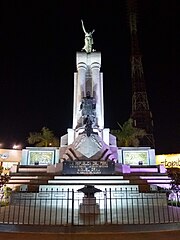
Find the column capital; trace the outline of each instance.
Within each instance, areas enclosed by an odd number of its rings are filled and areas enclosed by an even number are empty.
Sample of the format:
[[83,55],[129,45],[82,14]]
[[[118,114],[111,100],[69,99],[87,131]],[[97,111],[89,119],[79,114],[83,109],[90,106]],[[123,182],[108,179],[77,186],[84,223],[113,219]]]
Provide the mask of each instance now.
[[91,69],[97,68],[95,69],[100,69],[100,65],[101,66],[99,62],[93,62],[91,65]]
[[76,61],[77,67],[79,63],[83,63],[87,65],[88,66],[90,66],[94,63],[98,63],[100,67],[101,65],[101,53],[99,52],[93,52],[88,54],[84,52],[77,52],[76,57]]
[[84,68],[86,71],[87,67],[86,63],[82,62],[78,62],[77,67],[77,69],[82,68],[80,69]]

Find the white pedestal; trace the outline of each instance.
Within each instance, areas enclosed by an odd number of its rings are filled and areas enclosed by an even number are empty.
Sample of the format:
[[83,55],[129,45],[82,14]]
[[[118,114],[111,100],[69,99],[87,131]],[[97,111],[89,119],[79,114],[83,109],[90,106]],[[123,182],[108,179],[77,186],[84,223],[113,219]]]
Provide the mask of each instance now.
[[99,204],[96,203],[96,199],[95,197],[91,198],[83,197],[83,203],[80,204],[80,214],[99,214],[100,210],[99,209]]

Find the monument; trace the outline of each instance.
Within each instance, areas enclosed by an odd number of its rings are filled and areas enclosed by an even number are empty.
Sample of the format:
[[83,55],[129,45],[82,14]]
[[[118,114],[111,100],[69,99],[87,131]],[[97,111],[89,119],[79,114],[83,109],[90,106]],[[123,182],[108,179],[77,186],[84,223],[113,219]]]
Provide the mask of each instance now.
[[72,128],[67,130],[67,134],[61,137],[60,158],[64,165],[63,170],[63,174],[113,174],[113,167],[118,158],[117,153],[116,137],[111,134],[109,128],[104,128],[104,110],[103,87],[103,75],[100,71],[101,65],[101,53],[94,50],[92,46],[94,42],[92,36],[94,31],[88,33],[85,29],[83,21],[81,19],[83,30],[85,34],[85,41],[84,46],[81,51],[76,53],[76,63],[77,71],[74,75],[74,91],[73,114],[73,124]]
[[67,129],[67,134],[61,137],[61,145],[57,148],[47,147],[49,148],[42,148],[28,147],[22,150],[22,156],[21,165],[35,165],[37,159],[40,166],[41,165],[47,165],[47,172],[56,172],[71,175],[83,174],[104,175],[109,175],[114,174],[114,169],[116,166],[116,172],[131,172],[131,166],[135,165],[139,167],[141,162],[141,168],[149,167],[149,165],[156,165],[155,158],[155,150],[148,147],[117,147],[116,138],[114,135],[110,134],[110,129],[104,126],[104,105],[103,82],[103,74],[101,71],[101,53],[95,50],[94,47],[93,34],[96,30],[86,31],[83,21],[81,20],[83,32],[84,32],[84,45],[80,51],[76,53],[76,71],[74,74],[74,89],[72,127]]
[[[163,168],[155,166],[153,149],[147,148],[136,148],[122,147],[118,149],[116,142],[116,137],[111,134],[109,128],[104,127],[103,73],[100,71],[101,67],[101,53],[94,50],[93,46],[92,32],[87,33],[82,20],[82,27],[85,34],[85,44],[81,51],[76,53],[76,63],[77,71],[74,75],[73,125],[67,130],[67,134],[61,137],[61,144],[60,148],[30,148],[24,150],[21,165],[14,169],[14,176],[11,176],[10,184],[19,184],[21,192],[15,192],[14,198],[10,199],[19,207],[22,203],[25,213],[21,216],[30,216],[30,212],[36,213],[35,209],[39,209],[37,222],[46,218],[48,211],[50,220],[57,225],[57,219],[60,219],[60,224],[70,224],[90,224],[125,223],[128,217],[133,223],[143,222],[144,218],[150,220],[154,215],[144,216],[144,210],[147,209],[148,214],[153,203],[153,211],[158,205],[158,210],[163,207],[162,213],[167,207],[167,202],[166,193],[155,193],[160,185],[161,186],[168,180]],[[13,222],[9,217],[14,215],[14,208],[9,208],[8,210],[8,221]],[[9,214],[9,209],[13,209],[13,214]],[[22,191],[26,192],[28,188],[29,193],[22,194]],[[155,216],[158,218],[155,213],[153,221],[156,222]],[[143,217],[138,213],[143,212]],[[38,159],[39,165],[35,164]],[[41,211],[43,205],[45,210]]]

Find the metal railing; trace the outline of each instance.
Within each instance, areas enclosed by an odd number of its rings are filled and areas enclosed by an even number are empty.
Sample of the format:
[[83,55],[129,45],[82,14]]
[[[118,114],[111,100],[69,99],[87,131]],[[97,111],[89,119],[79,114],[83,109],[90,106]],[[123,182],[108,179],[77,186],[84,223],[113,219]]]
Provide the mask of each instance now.
[[0,223],[7,224],[56,225],[93,225],[116,224],[154,224],[176,222],[180,222],[180,208],[178,207],[179,203],[169,200],[167,194],[164,192],[153,192],[141,193],[133,190],[131,191],[105,189],[105,191],[95,193],[94,197],[88,198],[81,192],[75,191],[72,189],[65,191],[42,191],[37,193],[24,191],[16,192],[12,192],[9,201],[7,200],[1,199],[0,206]]

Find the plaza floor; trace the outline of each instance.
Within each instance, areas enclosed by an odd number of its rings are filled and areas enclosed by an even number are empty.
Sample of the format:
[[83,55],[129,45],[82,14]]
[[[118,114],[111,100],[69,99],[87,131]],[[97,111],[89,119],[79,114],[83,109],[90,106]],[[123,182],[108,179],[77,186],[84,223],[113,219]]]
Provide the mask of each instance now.
[[38,226],[16,225],[6,225],[0,224],[0,239],[15,240],[19,240],[23,239],[30,240],[54,240],[58,239],[65,240],[90,240],[98,238],[98,240],[157,240],[155,239],[162,240],[176,240],[180,239],[180,223],[173,224],[137,225],[116,225],[112,226],[107,225],[101,226],[68,226],[64,227],[54,226]]

